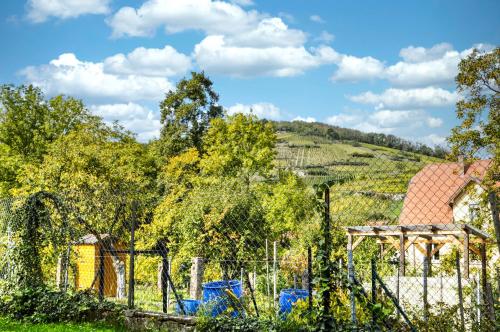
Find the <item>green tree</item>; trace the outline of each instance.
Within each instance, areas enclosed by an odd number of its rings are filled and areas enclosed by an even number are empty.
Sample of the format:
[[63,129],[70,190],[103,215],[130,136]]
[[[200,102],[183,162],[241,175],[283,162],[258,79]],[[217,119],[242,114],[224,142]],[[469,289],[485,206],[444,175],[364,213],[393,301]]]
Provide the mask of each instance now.
[[17,173],[25,163],[37,163],[41,162],[49,144],[72,130],[80,124],[88,122],[94,118],[84,106],[82,102],[71,97],[57,96],[47,100],[39,88],[33,87],[32,85],[15,87],[10,85],[2,85],[0,91],[0,195],[5,196],[10,189],[18,186]]
[[489,52],[480,52],[476,49],[466,58],[459,63],[459,72],[456,78],[458,92],[462,97],[456,104],[456,116],[463,122],[453,129],[449,141],[452,147],[452,156],[462,155],[469,159],[480,158],[486,155],[490,155],[492,159],[492,164],[483,183],[487,190],[489,203],[492,210],[492,217],[496,235],[498,248],[500,251],[500,223],[497,204],[498,198],[498,183],[500,171],[500,48],[498,47]]
[[11,152],[20,156],[27,161],[40,161],[50,143],[71,130],[79,124],[87,121],[92,117],[81,101],[70,97],[59,96],[46,100],[40,89],[31,85],[15,87],[8,85],[3,85],[0,90],[0,143],[8,146]]
[[223,108],[218,104],[219,96],[212,88],[213,82],[202,72],[200,73],[192,72],[190,80],[185,78],[177,83],[175,91],[169,91],[164,99],[160,104],[162,128],[160,142],[159,146],[162,154],[167,157],[173,156],[191,147],[195,147],[198,151],[202,151],[203,143],[202,139],[208,128],[211,120],[223,116]]

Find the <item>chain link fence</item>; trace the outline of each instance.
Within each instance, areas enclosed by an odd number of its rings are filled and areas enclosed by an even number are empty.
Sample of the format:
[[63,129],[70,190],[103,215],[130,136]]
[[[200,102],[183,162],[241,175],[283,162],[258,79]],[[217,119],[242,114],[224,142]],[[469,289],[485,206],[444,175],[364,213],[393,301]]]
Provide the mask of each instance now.
[[[296,139],[282,132],[276,159],[277,172],[274,179],[249,178],[244,181],[225,180],[221,182],[204,183],[201,190],[189,200],[184,196],[130,191],[41,193],[25,197],[4,198],[0,202],[0,276],[3,281],[16,279],[16,266],[23,258],[16,248],[23,235],[19,233],[20,211],[32,217],[35,210],[40,226],[51,231],[37,233],[43,278],[46,284],[68,291],[90,289],[100,297],[143,310],[190,315],[194,314],[273,317],[290,312],[297,299],[328,298],[307,305],[320,308],[337,306],[332,315],[335,319],[349,321],[352,328],[375,327],[387,330],[495,330],[498,315],[499,281],[499,256],[493,221],[499,216],[491,186],[485,185],[491,160],[448,162],[439,158],[367,144],[340,142],[334,145],[320,138]],[[38,202],[28,210],[27,201]],[[326,275],[328,281],[312,280]],[[175,203],[182,208],[171,208]]]

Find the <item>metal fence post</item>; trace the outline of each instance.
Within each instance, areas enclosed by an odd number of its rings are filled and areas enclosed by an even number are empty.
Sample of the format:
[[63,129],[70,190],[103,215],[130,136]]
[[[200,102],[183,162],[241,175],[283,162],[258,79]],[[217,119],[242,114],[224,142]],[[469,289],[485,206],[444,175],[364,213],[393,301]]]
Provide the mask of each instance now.
[[132,213],[131,228],[130,240],[129,269],[129,286],[128,301],[128,305],[129,309],[135,308],[134,307],[135,283],[135,233],[136,215],[137,203],[134,201],[132,209],[133,209]]
[[169,266],[168,261],[167,254],[165,251],[165,246],[162,245],[160,249],[160,253],[162,260],[162,267],[161,282],[162,288],[161,286],[162,294],[162,311],[167,314],[168,308],[167,292],[168,284],[168,279],[169,273],[168,275]]
[[278,242],[274,241],[273,246],[273,306],[277,314],[276,296],[277,298],[277,243]]
[[310,245],[307,250],[308,252],[308,265],[307,270],[308,268],[307,277],[308,295],[309,293],[308,302],[308,306],[309,310],[312,310],[313,301],[312,294],[312,277],[313,279],[312,270],[312,251]]
[[[372,305],[375,306],[377,300],[376,295],[376,263],[375,258],[372,258],[371,263],[371,297]],[[376,314],[374,310],[372,308],[372,329],[374,329],[376,325]]]
[[428,287],[427,281],[428,275],[428,267],[429,269],[428,262],[428,256],[424,256],[423,269],[423,307],[424,321],[427,326],[428,320],[428,293],[427,295]]
[[322,273],[322,279],[327,281],[326,287],[322,291],[322,303],[323,311],[322,315],[326,318],[330,313],[330,286],[331,282],[330,259],[331,250],[330,227],[330,188],[326,186],[324,196],[324,227],[323,231],[324,243],[324,250],[322,260],[322,266],[323,264]]
[[102,242],[99,247],[99,252],[98,250],[99,256],[99,266],[98,273],[99,275],[98,292],[99,301],[103,301],[104,297],[104,285],[105,287],[104,281],[105,275],[104,250]]
[[462,279],[461,281],[460,261],[459,254],[457,251],[455,259],[457,275],[458,288],[459,306],[460,314],[461,330],[465,330],[464,306],[463,300]]
[[351,288],[350,296],[351,316],[351,321],[354,327],[357,325],[356,309],[355,298],[355,293],[354,270],[353,260],[352,239],[352,235],[348,234],[348,275],[349,281]]

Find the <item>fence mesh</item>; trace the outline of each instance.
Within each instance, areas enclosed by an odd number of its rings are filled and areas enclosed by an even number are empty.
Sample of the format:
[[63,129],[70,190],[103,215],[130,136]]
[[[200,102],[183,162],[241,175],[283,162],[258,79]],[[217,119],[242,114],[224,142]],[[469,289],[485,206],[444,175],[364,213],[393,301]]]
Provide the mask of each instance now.
[[[494,330],[498,311],[499,281],[499,256],[494,227],[496,196],[491,194],[497,186],[488,183],[491,160],[451,162],[435,157],[368,144],[291,136],[287,133],[280,133],[273,176],[266,178],[259,177],[211,179],[197,185],[189,194],[172,186],[159,193],[134,190],[42,193],[24,197],[3,198],[0,202],[0,278],[5,281],[19,279],[16,267],[25,257],[16,249],[23,238],[19,225],[35,215],[41,228],[49,228],[49,232],[36,231],[44,282],[67,291],[90,289],[103,298],[144,310],[191,315],[203,313],[213,316],[224,314],[235,318],[254,315],[271,317],[290,312],[297,299],[323,293],[318,282],[311,282],[324,271],[323,243],[327,240],[332,250],[328,257],[331,298],[338,308],[333,315],[336,320],[344,319],[354,326],[376,326],[384,330],[439,327],[443,330]],[[328,236],[321,230],[326,218],[329,222]],[[325,189],[329,190],[329,205],[325,208]],[[50,242],[50,235],[58,238]]]

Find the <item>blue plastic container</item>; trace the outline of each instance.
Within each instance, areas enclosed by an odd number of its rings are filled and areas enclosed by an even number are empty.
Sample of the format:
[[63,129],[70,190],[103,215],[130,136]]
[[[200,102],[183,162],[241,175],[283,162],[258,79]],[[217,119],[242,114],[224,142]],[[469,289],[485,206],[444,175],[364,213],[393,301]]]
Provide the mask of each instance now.
[[[209,312],[212,317],[215,317],[225,311],[226,311],[229,305],[227,296],[225,292],[225,289],[229,288],[239,299],[242,295],[242,289],[240,281],[236,280],[230,280],[228,281],[219,281],[209,282],[202,285],[203,291],[203,303],[208,309],[209,307]],[[232,316],[238,316],[238,312],[234,311]]]
[[278,313],[281,315],[285,315],[289,314],[292,310],[292,305],[299,300],[306,299],[308,298],[309,294],[307,290],[299,289],[284,289],[280,292],[279,303],[280,308]]
[[[182,303],[185,311],[185,314],[191,316],[196,315],[197,312],[201,303],[201,301],[200,300],[186,299],[185,300],[181,300]],[[183,313],[178,303],[177,302],[176,307],[176,313],[179,314],[183,314]]]

